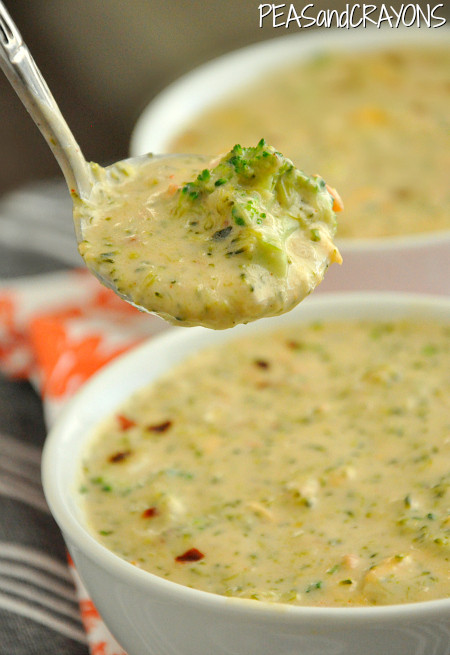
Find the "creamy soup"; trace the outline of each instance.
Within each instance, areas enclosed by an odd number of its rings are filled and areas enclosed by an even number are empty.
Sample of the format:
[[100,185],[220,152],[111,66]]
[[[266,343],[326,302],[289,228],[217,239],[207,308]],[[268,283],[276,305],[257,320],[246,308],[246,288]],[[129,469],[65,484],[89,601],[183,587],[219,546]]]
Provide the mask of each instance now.
[[138,567],[187,586],[229,596],[302,605],[329,606],[380,605],[450,597],[449,432],[448,400],[450,393],[450,328],[434,322],[371,322],[345,321],[293,326],[280,331],[240,338],[198,353],[137,394],[100,425],[84,454],[78,495],[93,535],[113,552]]
[[449,136],[450,48],[418,47],[393,47],[382,52],[324,53],[296,66],[286,65],[285,70],[265,74],[263,80],[241,90],[236,96],[221,101],[219,106],[197,117],[171,144],[172,151],[206,153],[226,151],[236,141],[252,143],[262,136],[307,171],[319,172],[337,187],[345,200],[346,213],[339,227],[339,237],[382,237],[449,229],[450,188],[448,182],[450,143]]
[[340,198],[319,176],[309,177],[294,167],[292,163],[261,140],[256,147],[245,148],[237,145],[228,154],[214,162],[202,156],[146,157],[139,164],[122,162],[109,169],[93,168],[98,181],[89,200],[75,199],[75,220],[81,224],[83,237],[79,250],[91,270],[139,307],[158,314],[169,321],[184,326],[199,325],[219,329],[288,311],[309,294],[322,279],[329,263],[342,261],[333,240],[336,229],[335,211],[341,208]]

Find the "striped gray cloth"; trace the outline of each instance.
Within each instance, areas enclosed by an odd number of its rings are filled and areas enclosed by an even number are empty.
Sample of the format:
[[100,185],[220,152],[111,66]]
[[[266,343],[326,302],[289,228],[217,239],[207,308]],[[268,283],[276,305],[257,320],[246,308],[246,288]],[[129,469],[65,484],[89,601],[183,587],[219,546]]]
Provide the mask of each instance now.
[[[66,550],[60,533],[47,508],[40,483],[40,455],[46,431],[43,420],[41,402],[29,383],[9,380],[0,375],[0,655],[88,655],[87,641],[80,618],[72,580],[66,561]],[[9,195],[0,201],[0,279],[40,273],[79,264],[71,217],[71,203],[63,182],[53,181],[34,185]]]
[[79,266],[83,263],[77,250],[72,217],[72,203],[65,184],[62,180],[50,180],[30,185],[24,189],[10,193],[0,200],[0,277],[13,277],[38,273],[57,269],[63,266]]

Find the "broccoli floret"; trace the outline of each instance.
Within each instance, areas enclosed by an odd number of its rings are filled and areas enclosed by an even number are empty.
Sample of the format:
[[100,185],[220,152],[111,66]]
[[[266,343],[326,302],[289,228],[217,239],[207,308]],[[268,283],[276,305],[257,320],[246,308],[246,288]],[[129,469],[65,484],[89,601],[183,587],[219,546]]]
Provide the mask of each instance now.
[[269,190],[273,184],[274,178],[284,174],[289,169],[294,167],[292,163],[265,143],[264,139],[261,139],[257,146],[245,148],[238,144],[234,146],[232,150],[224,156],[212,170],[204,169],[193,182],[188,183],[182,187],[181,192],[193,200],[211,193],[219,187],[231,182],[249,189],[253,187],[264,188]]
[[318,176],[308,176],[296,168],[292,162],[262,140],[254,147],[243,147],[237,144],[211,168],[202,170],[195,180],[182,185],[177,192],[177,216],[196,216],[192,224],[202,226],[216,245],[220,240],[225,257],[242,256],[263,266],[278,277],[287,273],[288,259],[284,243],[291,233],[300,228],[305,230],[313,241],[320,241],[320,231],[316,223],[323,223],[334,232],[336,223],[333,208],[334,199],[323,179]]

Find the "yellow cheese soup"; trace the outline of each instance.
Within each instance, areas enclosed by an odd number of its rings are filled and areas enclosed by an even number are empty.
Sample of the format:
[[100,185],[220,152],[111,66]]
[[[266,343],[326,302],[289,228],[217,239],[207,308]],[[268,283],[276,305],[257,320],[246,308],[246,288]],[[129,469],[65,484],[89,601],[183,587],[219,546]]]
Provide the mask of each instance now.
[[447,407],[450,394],[450,328],[438,322],[407,321],[383,322],[348,320],[295,326],[241,337],[192,355],[149,387],[138,392],[96,429],[84,453],[77,494],[93,535],[109,549],[137,567],[186,586],[227,596],[311,606],[360,606],[415,602],[450,597],[450,523],[448,490],[450,478],[450,420]]
[[78,247],[88,267],[99,277],[140,308],[158,314],[170,322],[182,326],[202,325],[210,328],[221,329],[289,311],[320,283],[329,265],[334,262],[341,263],[341,257],[333,241],[336,228],[335,211],[340,211],[342,204],[336,192],[318,175],[308,176],[261,139],[255,147],[243,147],[238,144],[227,154],[212,162],[205,157],[190,155],[160,158],[149,156],[142,159],[138,165],[122,162],[108,169],[92,166],[97,182],[89,200],[74,198],[74,217],[82,226],[83,239]]

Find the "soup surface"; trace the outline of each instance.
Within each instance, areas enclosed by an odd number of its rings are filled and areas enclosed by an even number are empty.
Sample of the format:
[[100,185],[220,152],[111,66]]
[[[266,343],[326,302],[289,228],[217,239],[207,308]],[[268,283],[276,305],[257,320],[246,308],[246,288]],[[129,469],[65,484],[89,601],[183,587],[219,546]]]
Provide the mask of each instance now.
[[242,89],[236,96],[221,101],[219,106],[197,117],[170,145],[173,152],[213,153],[228,150],[236,141],[252,143],[263,137],[305,170],[320,173],[338,189],[345,201],[345,218],[339,224],[339,237],[368,238],[408,234],[450,229],[448,209],[450,202],[448,175],[450,163],[449,117],[448,108],[450,88],[450,49],[442,47],[399,47],[377,52],[323,53],[306,62],[288,66],[275,74],[267,73],[262,81]]
[[212,161],[205,157],[189,155],[159,158],[150,156],[137,163],[121,162],[106,170],[93,164],[92,169],[98,180],[89,200],[74,200],[74,217],[82,226],[83,239],[78,248],[89,268],[104,281],[111,284],[123,296],[148,311],[156,313],[172,323],[184,326],[200,325],[220,329],[289,311],[316,287],[331,262],[342,262],[333,240],[336,229],[335,210],[342,208],[339,196],[318,176],[309,177],[295,168],[291,162],[260,139],[256,147],[236,146],[227,154]]
[[148,388],[141,390],[97,428],[83,457],[78,496],[93,534],[105,546],[134,565],[184,585],[224,595],[303,605],[343,606],[403,603],[450,597],[450,519],[448,506],[449,460],[450,330],[442,324],[423,322],[340,322],[293,326],[279,331],[240,338],[195,354]]

